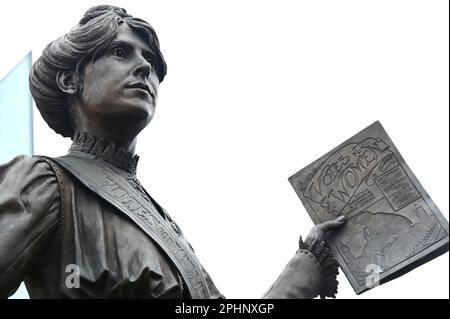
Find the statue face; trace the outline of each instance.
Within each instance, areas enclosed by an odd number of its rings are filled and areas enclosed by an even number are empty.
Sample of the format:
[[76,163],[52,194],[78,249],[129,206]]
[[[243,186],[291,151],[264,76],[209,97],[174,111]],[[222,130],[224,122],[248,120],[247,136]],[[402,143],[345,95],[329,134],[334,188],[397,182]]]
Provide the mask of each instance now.
[[97,58],[94,62],[90,61],[84,67],[80,75],[83,85],[83,89],[80,95],[80,111],[90,118],[117,118],[125,121],[130,120],[130,124],[144,126],[150,122],[154,114],[157,99],[159,80],[151,64],[151,50],[144,37],[123,22],[119,27],[117,36],[111,43],[103,55]]

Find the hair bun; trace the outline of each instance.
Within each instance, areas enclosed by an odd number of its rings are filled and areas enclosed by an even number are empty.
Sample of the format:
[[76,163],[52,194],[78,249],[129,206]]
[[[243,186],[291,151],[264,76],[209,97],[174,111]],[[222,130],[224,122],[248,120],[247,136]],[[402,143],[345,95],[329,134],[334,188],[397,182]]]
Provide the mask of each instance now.
[[113,12],[124,18],[129,16],[126,11],[125,9],[119,7],[108,5],[101,5],[92,7],[88,10],[87,10],[83,17],[79,22],[80,26],[85,24],[89,21],[97,17],[107,13],[109,12]]

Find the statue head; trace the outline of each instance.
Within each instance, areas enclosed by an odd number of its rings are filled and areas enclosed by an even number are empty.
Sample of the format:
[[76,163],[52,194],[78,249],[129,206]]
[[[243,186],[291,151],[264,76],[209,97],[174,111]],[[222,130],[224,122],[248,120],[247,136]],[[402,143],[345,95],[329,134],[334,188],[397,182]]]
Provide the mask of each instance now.
[[141,19],[132,17],[124,9],[107,5],[90,8],[79,23],[66,34],[49,44],[31,69],[29,80],[31,93],[43,118],[54,131],[66,137],[72,137],[77,126],[82,125],[86,118],[100,115],[103,119],[118,118],[130,121],[140,130],[150,122],[156,105],[158,85],[164,79],[167,67],[159,47],[159,43],[156,33],[148,23]]

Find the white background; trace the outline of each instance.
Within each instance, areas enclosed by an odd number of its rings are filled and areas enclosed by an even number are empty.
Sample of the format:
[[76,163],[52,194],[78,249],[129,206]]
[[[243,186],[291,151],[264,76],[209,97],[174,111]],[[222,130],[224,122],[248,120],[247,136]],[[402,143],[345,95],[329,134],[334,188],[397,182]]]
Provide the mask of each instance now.
[[[287,179],[291,175],[376,120],[381,122],[411,168],[448,220],[449,202],[449,14],[448,1],[147,1],[109,1],[126,9],[130,14],[146,19],[157,31],[168,66],[168,75],[161,85],[156,115],[152,123],[139,137],[137,152],[141,157],[138,176],[146,188],[179,224],[221,292],[228,298],[259,298],[277,277],[295,252],[299,235],[306,235],[313,224]],[[41,1],[25,5],[17,3],[9,10],[27,18],[0,29],[19,47],[26,41],[31,46],[35,60],[48,42],[67,32],[96,1]],[[339,275],[339,298],[449,298],[449,257],[448,253],[400,278],[357,297],[343,274]],[[71,143],[51,132],[35,111],[35,154],[63,155]]]

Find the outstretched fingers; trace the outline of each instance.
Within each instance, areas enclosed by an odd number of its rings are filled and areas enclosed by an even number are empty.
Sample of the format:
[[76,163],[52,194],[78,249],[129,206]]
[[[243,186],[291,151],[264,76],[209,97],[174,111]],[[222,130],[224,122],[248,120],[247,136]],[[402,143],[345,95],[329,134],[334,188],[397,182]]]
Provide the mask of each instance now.
[[346,220],[345,216],[341,216],[339,217],[334,219],[317,225],[322,231],[326,233],[327,232],[339,228],[344,224]]

